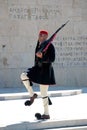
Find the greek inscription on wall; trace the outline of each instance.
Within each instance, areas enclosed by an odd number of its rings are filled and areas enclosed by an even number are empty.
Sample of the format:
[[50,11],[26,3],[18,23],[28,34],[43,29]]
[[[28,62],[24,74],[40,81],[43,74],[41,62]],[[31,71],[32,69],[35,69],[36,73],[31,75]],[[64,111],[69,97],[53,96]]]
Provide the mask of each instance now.
[[[59,67],[87,67],[87,36],[66,36],[62,37],[58,37],[53,41],[56,49],[56,60],[54,64],[58,66]],[[51,6],[47,5],[39,6],[39,8],[34,6],[30,6],[30,7],[26,5],[27,6],[17,5],[12,5],[11,7],[10,5],[8,12],[9,12],[9,16],[11,19],[24,20],[48,20],[54,18],[59,18],[60,14],[61,16],[61,11],[59,10],[61,10],[58,6],[49,7]]]
[[87,67],[87,36],[76,36],[78,37],[74,36],[69,37],[71,36],[68,37],[60,37],[56,38],[56,41],[55,39],[54,44],[56,48],[56,58],[55,65],[56,63],[58,67],[76,67],[74,66],[78,67],[76,66],[84,67],[82,66]]
[[61,15],[60,11],[58,6],[57,5],[54,9],[54,7],[50,7],[49,5],[41,6],[38,7],[40,8],[36,7],[31,7],[33,6],[27,7],[29,6],[23,7],[25,6],[21,7],[23,6],[13,5],[15,6],[10,6],[8,12],[9,10],[9,17],[13,19],[19,19],[23,20],[21,19],[32,20],[46,20],[51,18],[55,18],[56,16],[56,18],[60,15]]

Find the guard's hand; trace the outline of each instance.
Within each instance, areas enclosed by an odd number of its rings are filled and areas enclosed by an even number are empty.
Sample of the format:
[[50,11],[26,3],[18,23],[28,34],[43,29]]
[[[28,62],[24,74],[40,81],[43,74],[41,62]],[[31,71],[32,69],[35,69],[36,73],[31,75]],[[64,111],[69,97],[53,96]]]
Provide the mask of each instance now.
[[42,58],[42,56],[43,56],[41,52],[37,52],[36,55],[37,57]]

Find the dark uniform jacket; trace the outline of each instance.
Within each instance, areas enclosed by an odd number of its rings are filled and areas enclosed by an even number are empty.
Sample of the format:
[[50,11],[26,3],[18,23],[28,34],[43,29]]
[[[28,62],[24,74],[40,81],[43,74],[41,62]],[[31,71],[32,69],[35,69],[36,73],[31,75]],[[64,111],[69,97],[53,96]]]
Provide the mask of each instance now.
[[[47,85],[51,85],[55,84],[55,80],[53,67],[52,66],[52,62],[54,62],[55,58],[55,50],[53,45],[51,43],[50,45],[47,50],[47,51],[43,53],[43,57],[41,58],[39,58],[35,55],[35,65],[31,68],[28,69],[27,76],[29,77],[30,81],[40,84]],[[36,54],[40,48],[39,42],[38,42],[35,50],[35,54]]]

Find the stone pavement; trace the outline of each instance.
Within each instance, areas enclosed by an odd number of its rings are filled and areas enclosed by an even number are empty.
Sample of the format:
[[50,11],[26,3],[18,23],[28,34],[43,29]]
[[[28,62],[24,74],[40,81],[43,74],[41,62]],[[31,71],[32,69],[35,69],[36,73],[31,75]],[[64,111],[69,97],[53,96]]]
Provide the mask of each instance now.
[[[50,114],[51,118],[50,120],[38,121],[35,119],[34,114],[37,112],[41,112],[39,113],[43,114],[43,109],[42,100],[40,97],[40,93],[38,91],[39,97],[39,98],[37,98],[32,106],[28,107],[24,106],[24,103],[28,97],[28,93],[27,92],[15,93],[10,93],[10,94],[5,92],[4,94],[0,94],[0,130],[33,130],[33,129],[37,130],[42,129],[46,130],[49,129],[68,130],[87,130],[87,107],[86,103],[87,97],[87,93],[80,93],[84,90],[76,89],[78,90],[72,90],[54,91],[50,91],[49,94],[51,98],[53,105],[49,106]],[[9,100],[11,99],[15,99],[13,100]],[[13,94],[13,98],[12,97]]]

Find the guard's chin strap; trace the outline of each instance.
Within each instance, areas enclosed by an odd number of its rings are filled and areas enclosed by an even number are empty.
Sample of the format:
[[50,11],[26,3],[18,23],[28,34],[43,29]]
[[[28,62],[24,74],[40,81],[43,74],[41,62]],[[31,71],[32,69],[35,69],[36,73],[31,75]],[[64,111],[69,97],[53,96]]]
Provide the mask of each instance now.
[[45,97],[43,97],[43,99],[48,98],[48,104],[51,105],[52,105],[52,103],[49,97],[47,96]]

